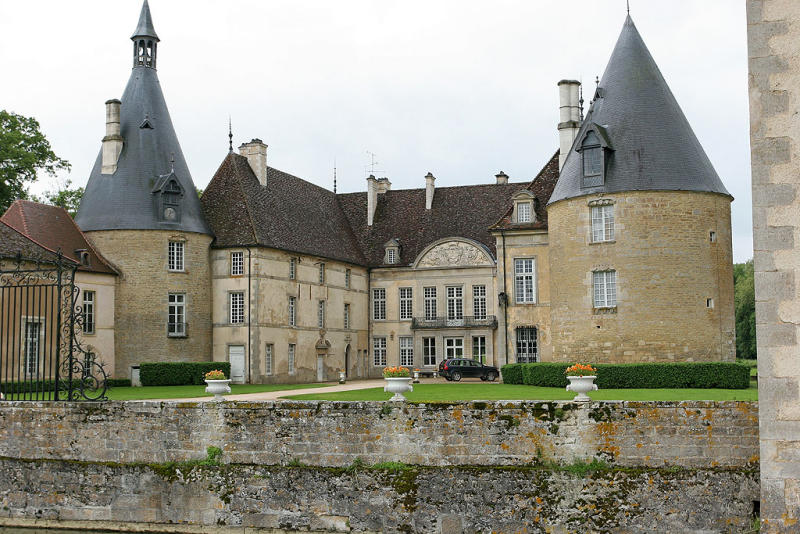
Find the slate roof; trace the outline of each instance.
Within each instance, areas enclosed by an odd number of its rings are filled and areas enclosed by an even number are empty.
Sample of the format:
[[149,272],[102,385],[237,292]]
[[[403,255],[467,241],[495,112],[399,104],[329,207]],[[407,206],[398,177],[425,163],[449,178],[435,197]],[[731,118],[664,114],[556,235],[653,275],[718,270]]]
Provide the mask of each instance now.
[[534,209],[535,219],[530,223],[516,223],[512,221],[513,209],[513,205],[509,206],[502,218],[491,227],[492,230],[509,229],[546,229],[548,221],[546,206],[556,184],[559,179],[559,172],[558,168],[559,158],[559,150],[554,155],[545,165],[535,178],[530,182],[526,188],[527,191],[531,192],[536,200],[534,203]]
[[[599,85],[598,94],[588,113],[561,171],[561,176],[550,199],[550,203],[570,198],[599,193],[644,190],[677,190],[711,192],[729,195],[695,135],[630,17],[628,16]],[[613,149],[609,152],[604,185],[581,188],[582,169],[580,153],[574,150],[586,131],[594,123],[600,125]]]
[[21,233],[0,218],[0,258],[13,258],[20,254],[23,258],[44,261],[57,261],[57,255],[52,251],[44,247]]
[[154,28],[148,2],[148,0],[144,0],[141,11],[137,27],[132,37],[138,37],[149,36],[159,40]]
[[101,255],[94,248],[66,211],[62,208],[38,203],[26,200],[17,200],[9,208],[0,220],[35,242],[53,252],[61,251],[62,255],[80,264],[80,259],[74,251],[83,249],[89,252],[89,265],[80,265],[79,271],[113,274],[118,274],[113,266]]

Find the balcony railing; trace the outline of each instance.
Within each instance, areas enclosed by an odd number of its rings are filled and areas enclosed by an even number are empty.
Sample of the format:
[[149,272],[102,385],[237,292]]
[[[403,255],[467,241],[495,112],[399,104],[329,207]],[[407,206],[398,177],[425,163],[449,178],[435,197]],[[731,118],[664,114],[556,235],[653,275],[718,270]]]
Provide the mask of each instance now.
[[479,318],[472,316],[464,316],[459,319],[452,319],[445,317],[436,317],[435,319],[429,320],[423,317],[416,317],[412,319],[411,329],[434,329],[457,328],[487,328],[496,329],[498,325],[496,317],[492,315],[489,315]]

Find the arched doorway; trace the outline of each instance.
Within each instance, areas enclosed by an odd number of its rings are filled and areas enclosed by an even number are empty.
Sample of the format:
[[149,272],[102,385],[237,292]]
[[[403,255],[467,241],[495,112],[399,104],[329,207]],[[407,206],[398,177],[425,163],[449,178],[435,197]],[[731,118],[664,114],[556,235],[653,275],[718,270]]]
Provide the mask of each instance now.
[[345,375],[346,378],[349,378],[350,362],[350,345],[348,344],[345,349],[345,359],[344,363]]

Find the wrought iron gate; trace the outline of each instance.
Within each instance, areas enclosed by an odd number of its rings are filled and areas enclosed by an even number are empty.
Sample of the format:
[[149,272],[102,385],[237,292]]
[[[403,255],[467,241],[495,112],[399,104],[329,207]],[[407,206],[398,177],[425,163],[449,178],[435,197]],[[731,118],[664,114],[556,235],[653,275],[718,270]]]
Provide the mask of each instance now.
[[82,309],[78,304],[79,289],[75,284],[76,264],[58,254],[47,260],[26,258],[19,255],[13,258],[0,258],[0,392],[5,400],[106,400],[107,376],[97,354],[87,349],[81,341],[83,317]]

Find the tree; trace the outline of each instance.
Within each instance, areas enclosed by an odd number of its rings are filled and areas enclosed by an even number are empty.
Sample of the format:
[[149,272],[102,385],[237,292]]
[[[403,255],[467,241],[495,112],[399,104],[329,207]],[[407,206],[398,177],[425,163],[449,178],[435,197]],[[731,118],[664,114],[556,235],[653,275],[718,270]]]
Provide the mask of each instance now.
[[53,151],[49,142],[41,132],[39,122],[33,119],[0,109],[0,213],[4,212],[16,199],[28,198],[27,186],[37,180],[39,171],[54,177],[59,170],[68,170],[72,167],[67,161],[58,157]]
[[54,191],[46,191],[43,199],[36,198],[35,200],[64,208],[74,219],[84,192],[84,188],[80,187],[71,188],[72,184],[71,180],[67,179]]
[[755,308],[754,275],[753,261],[749,259],[746,263],[734,264],[735,319],[736,335],[736,350],[737,358],[753,359],[757,358],[756,339]]

